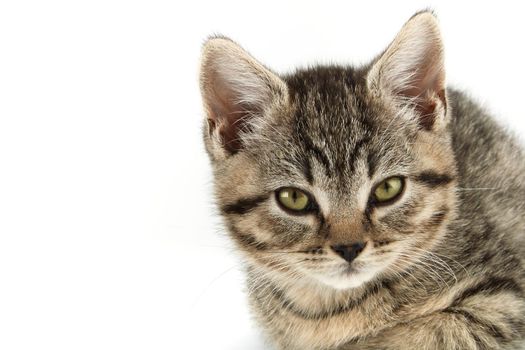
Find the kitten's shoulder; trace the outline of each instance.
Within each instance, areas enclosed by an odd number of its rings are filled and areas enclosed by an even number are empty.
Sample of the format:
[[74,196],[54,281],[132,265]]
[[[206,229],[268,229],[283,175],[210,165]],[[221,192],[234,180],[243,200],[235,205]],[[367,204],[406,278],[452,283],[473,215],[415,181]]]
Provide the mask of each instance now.
[[525,233],[525,207],[523,199],[525,195],[525,153],[523,149],[523,145],[512,132],[465,92],[454,89],[448,89],[447,94],[452,114],[449,128],[452,138],[453,147],[459,178],[458,188],[460,199],[462,215],[478,217],[476,220],[487,220],[498,228],[498,232],[505,233],[507,237],[516,238],[515,242],[525,251],[525,243],[522,238]]
[[453,88],[448,88],[447,93],[449,106],[451,109],[451,119],[449,127],[458,163],[461,168],[462,163],[470,163],[474,161],[479,164],[488,167],[492,167],[494,161],[500,161],[511,160],[506,168],[512,172],[515,169],[521,169],[525,172],[525,154],[523,151],[523,145],[517,138],[511,130],[500,121],[493,117],[490,112],[466,92]]

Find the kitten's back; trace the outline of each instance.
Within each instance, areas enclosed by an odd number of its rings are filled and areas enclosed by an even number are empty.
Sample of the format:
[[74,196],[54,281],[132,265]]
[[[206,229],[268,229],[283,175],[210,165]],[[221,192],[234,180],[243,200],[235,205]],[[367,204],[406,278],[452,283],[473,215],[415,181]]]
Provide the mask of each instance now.
[[459,175],[459,188],[463,210],[474,214],[481,215],[487,220],[497,226],[499,234],[502,238],[513,240],[525,254],[525,164],[523,160],[525,156],[521,148],[520,141],[489,115],[487,111],[483,109],[464,93],[450,88],[448,92],[453,115],[450,126]]

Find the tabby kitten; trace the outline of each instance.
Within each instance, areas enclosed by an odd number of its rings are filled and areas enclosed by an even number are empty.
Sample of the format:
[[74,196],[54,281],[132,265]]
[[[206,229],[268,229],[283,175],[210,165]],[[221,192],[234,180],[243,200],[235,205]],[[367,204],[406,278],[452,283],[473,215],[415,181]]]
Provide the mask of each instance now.
[[525,349],[525,217],[525,154],[516,141],[462,92],[445,87],[442,40],[435,17],[427,11],[413,15],[384,53],[365,67],[317,66],[279,77],[229,39],[215,36],[204,44],[201,73],[201,87],[206,115],[204,140],[214,170],[216,198],[229,232],[245,259],[250,302],[257,320],[278,349]]

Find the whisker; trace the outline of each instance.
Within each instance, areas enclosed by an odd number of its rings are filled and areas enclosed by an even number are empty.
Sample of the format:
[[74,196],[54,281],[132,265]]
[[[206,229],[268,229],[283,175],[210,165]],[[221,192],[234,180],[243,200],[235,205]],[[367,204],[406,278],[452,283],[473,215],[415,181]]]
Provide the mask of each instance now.
[[236,267],[238,267],[238,264],[235,264],[227,269],[221,273],[216,277],[210,281],[210,282],[199,294],[192,303],[189,310],[193,310],[194,308],[200,300],[206,293],[211,287],[214,283],[215,283],[221,278],[231,271]]
[[501,190],[498,188],[483,187],[475,188],[471,188],[457,187],[457,190],[462,191],[476,191],[493,190]]

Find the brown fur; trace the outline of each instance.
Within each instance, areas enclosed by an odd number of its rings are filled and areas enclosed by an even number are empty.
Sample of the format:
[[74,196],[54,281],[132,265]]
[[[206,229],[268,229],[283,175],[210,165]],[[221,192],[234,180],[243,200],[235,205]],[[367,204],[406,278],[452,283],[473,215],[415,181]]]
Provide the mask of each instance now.
[[[443,47],[435,17],[424,11],[411,18],[385,52],[365,67],[318,66],[279,77],[227,38],[212,38],[204,45],[201,84],[207,121],[203,137],[213,165],[217,201],[232,237],[245,259],[250,300],[255,316],[274,344],[281,349],[519,349],[525,346],[524,252],[525,216],[525,156],[519,145],[463,93],[444,86]],[[277,205],[276,190],[292,186],[311,194],[318,209],[301,215],[290,214]],[[405,190],[396,202],[380,207],[370,198],[374,186],[392,175],[405,178]],[[332,247],[364,241],[365,249],[350,263],[342,259]]]

